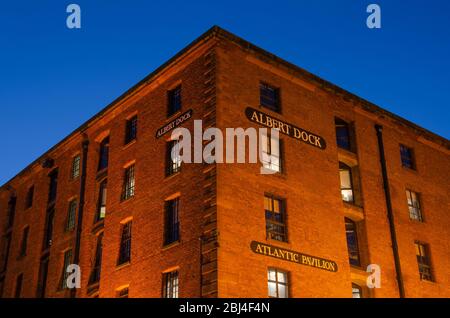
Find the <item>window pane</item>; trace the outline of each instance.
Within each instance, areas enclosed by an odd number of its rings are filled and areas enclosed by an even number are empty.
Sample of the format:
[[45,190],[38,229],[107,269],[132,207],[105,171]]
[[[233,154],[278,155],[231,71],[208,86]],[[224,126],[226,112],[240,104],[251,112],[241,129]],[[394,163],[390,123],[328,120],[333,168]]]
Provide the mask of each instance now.
[[281,298],[286,298],[288,297],[287,286],[283,284],[278,284],[278,293],[279,293],[278,297]]
[[268,282],[268,291],[269,297],[275,297],[279,296],[277,294],[277,289],[276,285],[277,286],[275,282]]

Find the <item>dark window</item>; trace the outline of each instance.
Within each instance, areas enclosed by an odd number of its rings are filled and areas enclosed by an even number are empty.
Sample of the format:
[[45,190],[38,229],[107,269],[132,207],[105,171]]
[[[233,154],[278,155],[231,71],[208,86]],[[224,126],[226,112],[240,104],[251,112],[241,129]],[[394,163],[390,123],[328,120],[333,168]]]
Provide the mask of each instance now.
[[121,198],[122,200],[126,200],[134,196],[135,192],[135,165],[133,164],[125,169],[124,175],[124,179]]
[[359,285],[352,283],[352,298],[363,298],[362,289]]
[[3,262],[1,268],[1,272],[2,272],[6,271],[8,263],[10,249],[11,243],[12,236],[11,238],[11,233],[7,233],[9,234],[5,235],[3,243],[1,259]]
[[130,262],[131,256],[131,250],[132,226],[132,222],[130,221],[122,226],[122,232],[120,246],[119,254],[118,265],[124,264]]
[[179,284],[178,271],[171,271],[173,272],[165,273],[163,275],[163,298],[178,298]]
[[345,227],[346,231],[347,245],[349,257],[349,263],[354,266],[361,266],[360,259],[357,230],[356,223],[350,219],[346,218],[345,219]]
[[40,298],[44,298],[46,293],[47,281],[48,272],[49,260],[48,256],[41,260],[39,272],[39,278],[37,292],[37,297]]
[[420,278],[422,280],[433,281],[431,266],[430,258],[428,245],[417,242],[415,244],[416,249],[416,253]]
[[264,168],[274,171],[278,172],[282,172],[282,142],[280,139],[276,139],[271,136],[261,135],[262,139],[261,143],[262,147],[262,156],[261,160]]
[[410,190],[406,190],[407,200],[409,211],[409,213],[410,219],[422,222],[423,220],[420,205],[419,195],[417,193]]
[[101,271],[102,253],[102,247],[103,249],[102,243],[103,237],[103,233],[98,234],[95,256],[94,266],[91,273],[89,280],[89,284],[93,284],[99,282],[100,280]]
[[288,273],[275,268],[269,268],[268,273],[268,296],[272,298],[288,298],[288,277]]
[[117,293],[117,298],[129,298],[129,288],[128,287],[120,289]]
[[69,274],[67,270],[68,266],[71,265],[72,261],[72,250],[67,250],[64,254],[63,264],[63,268],[61,278],[61,283],[60,285],[61,289],[66,289],[67,287],[67,279],[69,275]]
[[80,174],[80,169],[81,157],[82,156],[78,155],[74,157],[72,161],[71,176],[72,179],[74,179],[78,178]]
[[125,144],[127,144],[136,139],[137,137],[137,126],[138,122],[137,115],[136,115],[126,121],[126,127],[125,140]]
[[280,102],[279,89],[264,83],[260,83],[260,102],[261,106],[265,107],[273,111],[278,112],[280,111]]
[[350,127],[348,123],[340,119],[336,118],[335,120],[335,124],[337,143],[338,147],[347,150],[351,151],[351,146]]
[[21,244],[19,256],[23,257],[24,256],[26,255],[28,242],[29,231],[29,227],[28,226],[23,229],[23,231]]
[[22,293],[23,278],[23,274],[22,273],[18,275],[16,279],[16,283],[14,297],[16,298],[20,298]]
[[31,208],[33,204],[34,194],[34,186],[31,186],[28,190],[26,198],[25,207],[26,209]]
[[49,249],[52,244],[53,227],[54,217],[55,212],[54,208],[50,208],[47,212],[46,219],[46,225],[44,235],[43,249]]
[[12,227],[14,223],[16,207],[16,204],[17,200],[15,196],[11,196],[8,202],[7,214],[7,218],[6,229],[8,229]]
[[179,140],[172,140],[168,142],[167,143],[166,164],[166,176],[169,176],[180,171],[181,169],[181,162],[182,164],[180,149],[180,144]]
[[173,199],[175,200],[166,201],[165,206],[165,226],[164,245],[167,245],[180,240],[179,229],[180,225],[179,218],[179,198]]
[[68,211],[66,225],[65,229],[66,231],[70,231],[74,229],[75,228],[75,224],[76,212],[78,204],[77,205],[77,200],[73,200],[69,202],[69,206]]
[[264,203],[266,226],[266,234],[267,238],[285,242],[287,241],[286,216],[285,208],[285,204],[284,200],[278,199],[266,194],[264,198]]
[[106,213],[106,209],[107,189],[107,178],[100,183],[99,190],[98,199],[97,212],[95,222],[97,222],[105,218]]
[[350,203],[354,203],[354,194],[353,187],[352,172],[350,167],[345,164],[341,162],[339,164],[340,183],[341,195],[343,201]]
[[415,169],[415,165],[414,156],[412,148],[410,148],[404,145],[400,145],[400,150],[402,166],[407,168],[414,169]]
[[49,187],[49,191],[48,202],[49,204],[54,202],[56,199],[57,194],[58,176],[58,170],[55,170],[51,172],[49,176],[50,180]]
[[4,297],[3,296],[4,286],[4,277],[0,277],[0,298]]
[[107,168],[108,167],[109,155],[109,137],[107,137],[100,143],[99,158],[98,171],[100,171]]
[[176,113],[181,110],[182,105],[181,94],[181,85],[173,89],[168,91],[168,116],[170,116]]

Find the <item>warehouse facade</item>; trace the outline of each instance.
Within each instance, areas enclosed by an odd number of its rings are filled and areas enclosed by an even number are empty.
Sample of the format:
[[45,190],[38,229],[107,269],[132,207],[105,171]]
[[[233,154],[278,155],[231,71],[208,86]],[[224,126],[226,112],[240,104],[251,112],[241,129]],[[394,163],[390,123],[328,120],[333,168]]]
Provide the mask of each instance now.
[[[215,26],[4,185],[0,189],[1,258],[0,263],[0,296],[5,297],[450,297],[450,222],[449,207],[450,144],[448,140],[423,129],[297,67]],[[171,133],[181,127],[193,131],[195,120],[201,120],[204,128],[278,128],[281,141],[275,148],[268,138],[262,150],[273,156],[261,165],[275,173],[260,174],[261,164],[184,163],[170,153],[180,145]],[[66,267],[71,264],[80,264],[81,282],[79,289],[68,289]],[[373,264],[380,269],[380,288],[367,288],[367,266]]]

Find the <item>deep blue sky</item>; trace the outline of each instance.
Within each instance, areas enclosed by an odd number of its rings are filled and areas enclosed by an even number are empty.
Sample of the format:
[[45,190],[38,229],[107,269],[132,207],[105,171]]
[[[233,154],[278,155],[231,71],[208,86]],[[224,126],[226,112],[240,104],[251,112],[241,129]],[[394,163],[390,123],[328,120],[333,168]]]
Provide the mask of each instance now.
[[[0,185],[5,182],[113,100],[213,25],[218,25],[277,55],[446,138],[450,138],[450,1],[356,0],[228,1],[135,1],[79,1],[5,1],[0,4],[0,142]],[[380,4],[382,9],[382,30],[371,30],[366,27],[366,6],[371,3]],[[66,29],[66,6],[71,3],[80,4],[82,11],[82,30]]]

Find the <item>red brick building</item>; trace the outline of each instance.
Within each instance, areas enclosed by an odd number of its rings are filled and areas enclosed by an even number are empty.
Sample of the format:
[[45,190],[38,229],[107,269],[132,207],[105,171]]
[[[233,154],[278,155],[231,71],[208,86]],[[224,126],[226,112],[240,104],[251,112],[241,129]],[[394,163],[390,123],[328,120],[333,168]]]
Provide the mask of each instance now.
[[[215,26],[83,125],[0,188],[0,224],[1,228],[0,291],[2,297],[351,297],[450,297],[450,286],[449,141],[309,73]],[[177,143],[170,140],[170,131],[177,125],[192,130],[196,119],[203,121],[203,128],[280,127],[281,146],[278,159],[265,164],[277,173],[260,175],[260,164],[181,164],[167,154]],[[79,264],[81,269],[81,289],[67,289],[64,270],[68,264]],[[366,266],[377,263],[381,271],[381,288],[366,288]]]

